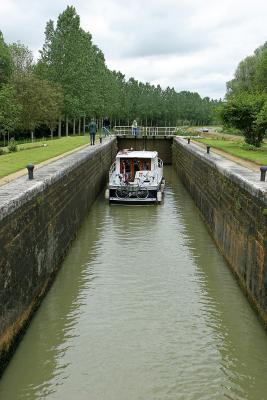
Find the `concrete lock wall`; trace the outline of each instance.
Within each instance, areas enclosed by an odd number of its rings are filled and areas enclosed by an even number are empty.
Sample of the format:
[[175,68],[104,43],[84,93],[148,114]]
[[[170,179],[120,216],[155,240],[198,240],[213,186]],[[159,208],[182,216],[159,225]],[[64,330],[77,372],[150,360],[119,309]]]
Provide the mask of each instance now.
[[267,249],[267,182],[260,182],[260,174],[249,170],[231,161],[212,153],[207,155],[206,150],[181,138],[175,138],[173,145],[173,164],[184,184],[191,194],[203,217],[217,245],[229,264],[249,299],[256,308],[266,327],[267,325],[267,265],[266,261]]
[[0,187],[0,249],[1,253],[0,262],[0,374],[3,369],[14,347],[16,341],[50,284],[63,258],[65,253],[94,200],[106,182],[110,166],[114,159],[117,152],[117,146],[116,139],[112,139],[108,142],[94,147],[87,147],[36,171],[34,180],[29,180],[24,176],[10,183]]

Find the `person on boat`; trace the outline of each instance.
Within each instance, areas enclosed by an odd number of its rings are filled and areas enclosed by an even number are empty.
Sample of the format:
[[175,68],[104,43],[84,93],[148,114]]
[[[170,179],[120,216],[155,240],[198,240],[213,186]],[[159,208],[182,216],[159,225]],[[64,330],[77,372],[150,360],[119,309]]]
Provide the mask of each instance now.
[[93,117],[89,125],[89,132],[91,145],[94,145],[95,143],[95,137],[97,130],[97,126],[95,121]]
[[109,135],[110,131],[109,133],[110,125],[110,121],[108,117],[105,117],[103,120],[103,127],[102,131],[103,131],[105,137]]
[[144,164],[143,169],[147,171],[151,169],[150,168],[149,162],[145,161],[147,162],[144,162]]
[[138,132],[138,125],[136,120],[135,118],[132,124],[132,135],[137,136]]

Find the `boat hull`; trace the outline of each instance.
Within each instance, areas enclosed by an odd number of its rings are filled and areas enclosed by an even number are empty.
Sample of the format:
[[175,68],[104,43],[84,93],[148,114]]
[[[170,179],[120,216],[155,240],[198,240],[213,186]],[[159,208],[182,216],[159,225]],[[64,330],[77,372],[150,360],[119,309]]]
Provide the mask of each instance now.
[[138,189],[140,188],[110,187],[108,193],[109,203],[116,203],[123,204],[121,203],[132,204],[138,204],[159,203],[160,201],[158,193],[160,192],[160,188],[156,188],[150,189],[146,188]]

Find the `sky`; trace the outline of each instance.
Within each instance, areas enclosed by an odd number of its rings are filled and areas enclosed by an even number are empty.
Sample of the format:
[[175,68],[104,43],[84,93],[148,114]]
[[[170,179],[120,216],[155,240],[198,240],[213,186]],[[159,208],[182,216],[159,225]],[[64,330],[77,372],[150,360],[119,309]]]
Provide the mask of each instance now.
[[203,97],[207,96],[214,99],[224,98],[226,90],[226,82],[232,79],[239,62],[252,53],[267,40],[267,0],[134,0],[60,0],[0,0],[0,28],[7,43],[20,41],[31,49],[36,57],[43,44],[45,25],[49,19],[56,21],[59,14],[69,5],[73,5],[80,16],[82,28],[92,34],[94,43],[103,51],[108,68],[122,72],[127,79],[133,77],[138,80],[156,85],[160,84],[162,88],[174,87],[177,92],[187,90],[198,93]]

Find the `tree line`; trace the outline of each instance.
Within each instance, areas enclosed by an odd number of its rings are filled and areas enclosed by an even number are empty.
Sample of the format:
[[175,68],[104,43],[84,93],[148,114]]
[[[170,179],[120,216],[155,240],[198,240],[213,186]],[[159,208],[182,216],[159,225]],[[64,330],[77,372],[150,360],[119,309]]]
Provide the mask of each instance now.
[[55,23],[51,20],[47,22],[45,30],[45,40],[38,59],[35,63],[33,55],[26,45],[19,42],[7,45],[4,40],[3,35],[0,31],[0,129],[2,134],[8,136],[13,135],[22,136],[30,132],[32,137],[39,131],[49,130],[51,137],[55,134],[59,136],[84,132],[89,118],[93,117],[100,121],[105,115],[110,118],[112,125],[129,125],[133,119],[137,118],[140,125],[174,126],[179,125],[206,125],[214,122],[216,108],[220,102],[207,97],[201,98],[199,94],[188,91],[177,92],[172,88],[168,87],[164,90],[159,85],[155,86],[131,78],[127,80],[121,72],[109,70],[106,65],[104,55],[100,49],[93,43],[91,34],[83,30],[80,25],[80,19],[73,6],[68,6],[65,11],[61,13]]
[[267,130],[267,41],[265,44],[256,49],[253,55],[247,57],[239,63],[232,80],[227,83],[226,101],[222,106],[220,112],[223,121],[226,126],[231,126],[240,129],[244,136],[246,143],[258,147],[260,147]]

